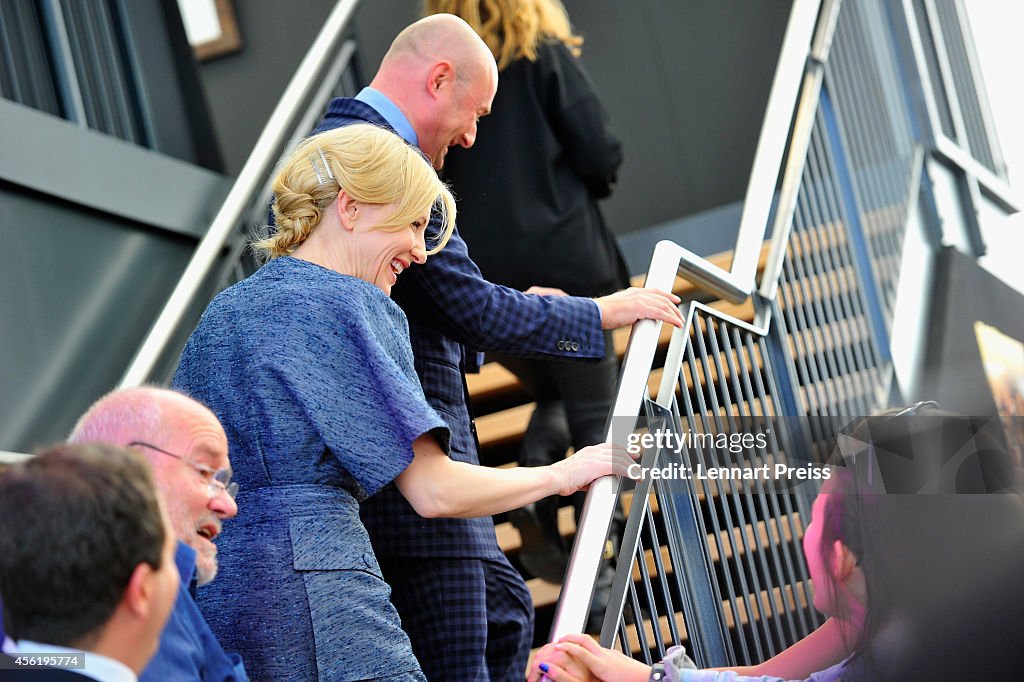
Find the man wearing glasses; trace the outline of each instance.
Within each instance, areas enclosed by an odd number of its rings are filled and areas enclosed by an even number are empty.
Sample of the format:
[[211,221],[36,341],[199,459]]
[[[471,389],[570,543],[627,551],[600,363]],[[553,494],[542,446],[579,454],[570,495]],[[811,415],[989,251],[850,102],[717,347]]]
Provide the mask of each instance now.
[[165,503],[178,541],[176,559],[181,585],[172,613],[161,636],[159,650],[140,676],[140,682],[166,682],[170,680],[248,680],[240,656],[225,653],[205,622],[194,600],[196,587],[213,581],[217,571],[217,549],[213,541],[221,531],[223,521],[236,516],[237,508],[234,498],[239,486],[232,483],[226,435],[214,414],[203,405],[177,392],[153,387],[138,387],[114,391],[94,403],[78,422],[69,438],[70,443],[104,442],[136,449],[144,454],[151,464],[157,489]]

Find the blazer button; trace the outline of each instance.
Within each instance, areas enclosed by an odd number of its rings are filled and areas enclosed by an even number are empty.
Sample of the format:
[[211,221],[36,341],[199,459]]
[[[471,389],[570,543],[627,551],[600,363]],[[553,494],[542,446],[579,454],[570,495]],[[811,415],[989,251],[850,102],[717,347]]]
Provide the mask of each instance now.
[[565,342],[561,340],[559,340],[556,345],[557,349],[560,350],[565,350]]
[[572,345],[572,351],[576,352],[579,351],[579,343],[574,341],[571,345]]

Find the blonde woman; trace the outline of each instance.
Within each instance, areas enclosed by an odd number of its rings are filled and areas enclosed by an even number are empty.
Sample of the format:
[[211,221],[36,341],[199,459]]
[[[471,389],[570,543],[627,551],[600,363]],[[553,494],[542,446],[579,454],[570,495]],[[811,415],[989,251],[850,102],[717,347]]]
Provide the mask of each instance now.
[[[219,640],[240,653],[253,680],[424,680],[396,613],[359,514],[359,503],[392,481],[422,516],[486,516],[552,493],[569,494],[596,477],[623,470],[623,454],[604,444],[544,470],[498,471],[453,461],[447,456],[448,428],[427,404],[414,371],[405,316],[387,295],[401,274],[443,247],[451,232],[455,214],[453,198],[424,157],[390,131],[362,123],[308,137],[284,163],[274,183],[276,234],[255,245],[272,259],[254,275],[216,296],[186,346],[173,384],[208,404],[225,427],[239,488],[239,517],[219,540],[221,576],[199,594],[199,604]],[[432,207],[441,212],[441,230],[426,244],[425,230]]]

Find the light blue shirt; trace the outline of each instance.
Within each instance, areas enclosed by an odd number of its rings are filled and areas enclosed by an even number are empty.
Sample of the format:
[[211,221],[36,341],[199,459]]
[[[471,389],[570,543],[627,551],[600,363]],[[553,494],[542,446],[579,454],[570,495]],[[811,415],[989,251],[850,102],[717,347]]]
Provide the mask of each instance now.
[[195,562],[197,553],[183,542],[178,541],[175,559],[180,578],[180,589],[173,608],[161,635],[158,651],[143,670],[140,676],[140,682],[168,682],[178,680],[228,682],[248,682],[248,677],[239,654],[225,652],[213,634],[199,610],[194,598],[196,586]]
[[[127,666],[121,662],[94,652],[85,652],[85,669],[69,669],[79,674],[101,682],[137,682],[137,675]],[[38,643],[30,640],[21,640],[14,642],[7,638],[4,644],[4,653],[13,656],[21,654],[38,654],[63,655],[79,654],[84,652],[55,645]]]
[[365,87],[356,95],[355,99],[368,105],[377,111],[398,134],[410,144],[418,148],[418,136],[412,125],[404,114],[386,95],[371,87]]

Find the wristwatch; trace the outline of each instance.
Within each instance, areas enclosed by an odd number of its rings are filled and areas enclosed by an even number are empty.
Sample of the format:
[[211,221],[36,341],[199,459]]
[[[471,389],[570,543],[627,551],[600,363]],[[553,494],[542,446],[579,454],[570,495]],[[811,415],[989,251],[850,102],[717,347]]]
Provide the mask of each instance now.
[[661,682],[666,679],[665,666],[661,663],[657,663],[652,666],[652,670],[649,678],[649,682]]

